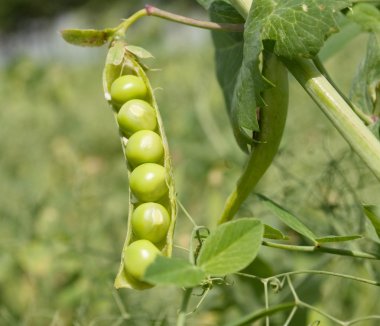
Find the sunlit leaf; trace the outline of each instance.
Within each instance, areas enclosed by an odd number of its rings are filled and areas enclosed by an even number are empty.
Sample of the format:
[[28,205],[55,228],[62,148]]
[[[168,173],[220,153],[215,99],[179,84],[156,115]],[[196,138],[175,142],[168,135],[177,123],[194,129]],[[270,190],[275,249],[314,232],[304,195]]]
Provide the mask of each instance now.
[[263,237],[268,239],[283,240],[288,240],[289,238],[281,232],[281,231],[270,226],[265,224],[264,227],[264,235]]
[[198,258],[198,265],[208,274],[217,275],[221,276],[236,272],[246,267],[253,261],[257,254],[261,245],[264,228],[262,224],[258,219],[248,218],[242,218],[237,220],[220,225],[204,242]]
[[145,273],[144,278],[145,281],[155,284],[168,285],[175,285],[181,287],[193,287],[200,284],[206,275],[204,271],[200,268],[189,263],[188,261],[176,258],[170,258],[162,256],[157,256],[156,260],[150,265]]

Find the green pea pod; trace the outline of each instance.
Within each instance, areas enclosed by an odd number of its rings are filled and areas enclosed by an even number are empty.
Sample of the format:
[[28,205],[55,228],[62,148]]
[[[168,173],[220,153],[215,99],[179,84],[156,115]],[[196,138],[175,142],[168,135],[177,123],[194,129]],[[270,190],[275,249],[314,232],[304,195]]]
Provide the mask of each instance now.
[[288,105],[288,81],[287,70],[280,60],[274,54],[264,52],[263,76],[271,82],[275,86],[263,92],[263,98],[266,106],[260,109],[259,118],[260,132],[255,135],[255,141],[247,163],[243,172],[237,183],[235,188],[227,200],[222,214],[219,220],[220,224],[232,219],[243,202],[248,196],[264,174],[272,162],[278,150],[285,125]]
[[[103,84],[105,97],[113,109],[111,100],[110,89],[113,81],[122,75],[131,74],[138,76],[143,80],[148,90],[148,94],[146,100],[155,110],[158,126],[157,132],[161,137],[164,150],[164,167],[167,173],[167,185],[169,190],[167,194],[160,202],[168,211],[171,219],[169,229],[165,240],[157,245],[164,256],[170,257],[172,252],[174,229],[176,220],[177,210],[171,160],[170,158],[168,145],[162,121],[154,95],[153,91],[146,74],[137,57],[132,52],[128,51],[128,47],[123,41],[116,41],[111,46],[108,52],[105,67],[103,73]],[[151,285],[135,279],[126,273],[124,265],[124,249],[136,239],[132,231],[131,222],[131,217],[138,203],[132,194],[131,190],[129,190],[129,205],[127,233],[123,248],[120,267],[114,283],[115,288],[130,288],[142,290],[151,287]],[[128,140],[121,132],[120,137],[124,154],[125,154],[125,146]],[[130,176],[131,168],[126,161],[128,169],[128,177]],[[117,113],[114,109],[115,121]]]

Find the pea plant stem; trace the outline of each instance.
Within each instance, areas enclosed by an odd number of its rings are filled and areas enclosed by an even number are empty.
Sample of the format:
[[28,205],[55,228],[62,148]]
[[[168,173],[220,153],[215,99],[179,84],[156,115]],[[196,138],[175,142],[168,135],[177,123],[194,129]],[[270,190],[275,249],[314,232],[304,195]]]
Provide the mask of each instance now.
[[341,97],[342,97],[355,113],[366,125],[370,125],[374,122],[371,117],[366,114],[359,108],[351,102],[343,92],[337,86],[330,76],[328,72],[321,61],[317,55],[313,60],[313,64],[314,63],[316,67],[321,73],[337,91]]
[[182,302],[178,316],[176,326],[185,326],[186,318],[187,314],[187,310],[188,304],[189,303],[193,288],[186,288],[184,293],[183,295]]
[[[312,61],[304,59],[284,60],[283,61],[288,69],[296,79],[320,108],[353,149],[369,168],[378,180],[380,180],[380,143],[376,138],[349,106],[339,93],[319,71]],[[244,18],[247,18],[252,0],[234,0],[230,3],[241,13]]]
[[256,311],[241,318],[225,325],[226,326],[239,326],[246,325],[253,322],[261,319],[264,317],[269,316],[278,312],[291,309],[297,304],[294,302],[288,302],[286,303],[280,304],[267,309],[263,309]]
[[121,35],[125,34],[128,28],[138,20],[143,17],[148,16],[152,16],[161,18],[170,21],[186,25],[203,29],[218,31],[239,32],[244,32],[244,24],[217,23],[208,21],[204,21],[191,18],[175,14],[158,8],[151,5],[146,5],[145,8],[138,11],[128,18],[116,28],[117,32]]
[[362,258],[376,260],[380,260],[380,256],[363,252],[334,248],[319,246],[306,246],[290,245],[270,242],[268,241],[262,241],[262,245],[269,247],[286,250],[295,251],[314,253],[327,253],[344,256],[349,256],[357,258]]
[[374,174],[379,181],[380,179],[380,143],[376,138],[339,94],[338,92],[318,70],[312,61],[304,59],[298,59],[296,60],[284,60],[285,64],[289,70],[301,85],[316,103],[349,144]]
[[244,32],[244,25],[240,24],[218,23],[211,22],[198,20],[175,14],[160,9],[150,5],[146,5],[145,8],[148,16],[153,16],[162,18],[171,21],[195,27],[211,30],[216,30],[234,32]]

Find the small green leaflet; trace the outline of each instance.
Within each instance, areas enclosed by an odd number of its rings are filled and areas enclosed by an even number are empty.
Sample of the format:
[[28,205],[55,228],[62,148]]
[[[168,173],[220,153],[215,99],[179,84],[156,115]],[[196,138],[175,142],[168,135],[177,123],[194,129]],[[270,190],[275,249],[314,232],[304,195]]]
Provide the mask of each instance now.
[[103,45],[108,42],[108,41],[115,31],[114,29],[94,30],[96,29],[66,29],[61,31],[61,34],[64,40],[69,43],[77,46],[92,47],[98,47]]
[[281,219],[281,221],[294,230],[299,233],[303,235],[307,238],[316,243],[316,235],[305,225],[294,215],[278,204],[266,197],[262,195],[258,195],[258,196],[276,216]]
[[170,258],[162,256],[157,256],[154,262],[148,268],[144,276],[144,280],[150,283],[164,285],[175,285],[181,287],[193,287],[199,285],[203,281],[206,276],[205,272],[200,268],[189,263],[188,261],[176,258]]
[[268,225],[264,224],[264,238],[276,240],[287,240],[290,239],[279,230],[272,227]]
[[373,226],[379,239],[380,239],[380,206],[372,205],[363,205],[363,209],[365,214]]
[[154,57],[150,52],[143,48],[138,46],[131,45],[127,45],[126,48],[126,49],[140,59],[147,59],[154,58]]
[[249,265],[255,258],[259,250],[262,241],[264,228],[260,220],[251,218],[241,218],[221,225],[205,240],[199,254],[197,264],[201,268],[208,274],[222,276],[239,271]]
[[113,65],[117,66],[121,64],[124,58],[125,50],[125,44],[121,42],[116,42],[109,50],[106,59],[106,64],[109,65]]

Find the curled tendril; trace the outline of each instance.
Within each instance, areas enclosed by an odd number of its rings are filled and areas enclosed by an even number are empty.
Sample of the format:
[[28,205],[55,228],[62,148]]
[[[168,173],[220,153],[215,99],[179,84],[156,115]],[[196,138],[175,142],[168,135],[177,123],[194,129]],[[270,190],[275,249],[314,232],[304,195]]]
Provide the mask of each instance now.
[[269,281],[269,284],[271,288],[274,293],[278,293],[282,290],[284,283],[284,282],[277,278],[274,278]]

